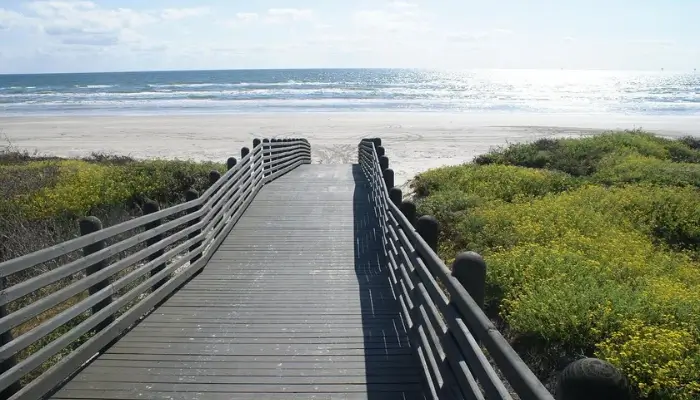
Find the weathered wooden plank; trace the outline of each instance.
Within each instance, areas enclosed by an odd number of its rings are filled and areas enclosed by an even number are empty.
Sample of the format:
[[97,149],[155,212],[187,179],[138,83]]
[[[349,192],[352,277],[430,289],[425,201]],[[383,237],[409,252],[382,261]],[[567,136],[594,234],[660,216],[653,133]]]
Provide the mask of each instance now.
[[[127,388],[131,391],[138,391],[143,393],[160,392],[193,392],[198,393],[202,392],[247,393],[279,393],[304,391],[309,392],[331,393],[364,392],[372,391],[381,392],[393,392],[416,391],[421,390],[421,383],[359,384],[325,384],[303,383],[278,384],[274,383],[266,384],[224,384],[210,385],[206,384],[156,383],[121,382],[82,382],[74,380],[66,384],[66,390],[75,391],[81,390],[102,392],[107,391],[120,391]],[[147,393],[144,398],[149,398]]]
[[[292,377],[335,377],[342,376],[365,377],[401,377],[405,379],[419,377],[420,374],[416,368],[400,368],[394,363],[390,367],[376,368],[365,368],[364,364],[359,364],[352,368],[343,368],[339,369],[329,364],[323,364],[324,368],[317,364],[309,366],[305,365],[301,368],[278,367],[278,364],[268,364],[264,367],[253,365],[235,368],[212,368],[208,365],[204,368],[177,367],[167,368],[152,364],[148,366],[130,366],[126,374],[130,380],[138,382],[148,381],[148,376],[175,376],[204,377],[271,377],[278,376],[283,378]],[[85,381],[96,380],[117,381],[124,378],[119,375],[124,373],[124,365],[106,365],[97,363],[77,379]]]
[[299,373],[289,376],[283,370],[277,373],[273,370],[266,375],[245,375],[239,376],[230,374],[217,376],[196,374],[194,370],[189,372],[192,374],[180,374],[176,375],[155,373],[145,374],[130,370],[126,372],[112,369],[106,373],[82,374],[74,379],[71,384],[66,385],[67,389],[81,387],[102,388],[112,383],[135,383],[208,385],[345,385],[384,384],[420,384],[421,380],[420,375],[384,375],[344,374],[339,372],[335,375],[326,375],[316,376],[312,370],[308,375]]
[[[235,396],[235,400],[258,400],[262,398],[266,400],[308,400],[374,400],[378,399],[385,400],[422,400],[426,398],[422,393],[408,392],[388,392],[372,393],[362,392],[344,393],[340,392],[332,393],[320,393],[296,388],[296,390],[277,393],[265,393],[263,398],[258,392],[248,393],[238,392]],[[146,397],[143,392],[126,390],[120,391],[95,391],[67,390],[54,399],[69,400],[141,400],[145,398],[155,400],[232,400],[231,394],[219,392],[203,392],[199,393],[185,392],[176,393],[172,391],[160,393],[156,392],[148,392]]]

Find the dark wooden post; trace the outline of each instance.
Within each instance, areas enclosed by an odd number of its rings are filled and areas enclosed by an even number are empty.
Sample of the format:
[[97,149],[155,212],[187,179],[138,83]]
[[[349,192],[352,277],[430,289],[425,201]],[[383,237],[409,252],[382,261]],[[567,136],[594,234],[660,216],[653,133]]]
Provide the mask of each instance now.
[[411,224],[413,226],[417,225],[416,224],[416,208],[415,204],[411,201],[403,201],[400,206],[400,208],[402,212],[406,218]]
[[[0,392],[0,400],[5,400],[9,398],[22,388],[19,380],[14,382],[4,390]],[[16,355],[13,354],[0,363],[0,374],[3,374],[16,365]],[[3,346],[12,341],[13,337],[11,329],[8,330],[0,334],[0,346]],[[2,305],[0,308],[0,319],[5,317],[10,314],[7,309],[7,305]],[[0,291],[4,291],[7,287],[6,277],[2,277],[0,280]]]
[[[159,211],[159,207],[158,203],[152,200],[147,200],[144,204],[143,211],[144,215],[152,214]],[[156,228],[161,225],[162,219],[158,219],[145,225],[145,230],[147,231]],[[159,234],[147,240],[147,246],[152,246],[163,239],[163,235]],[[151,270],[150,274],[151,278],[167,267],[165,263],[164,263],[157,266]],[[148,257],[149,262],[161,257],[164,253],[164,249],[162,249],[157,251]],[[163,278],[163,279],[154,284],[151,288],[152,292],[156,290],[166,282],[168,278]]]
[[227,161],[227,169],[229,170],[233,168],[237,163],[237,161],[235,157],[229,157]]
[[[199,197],[199,193],[194,189],[190,189],[185,192],[185,198],[187,202],[195,200]],[[188,239],[191,239],[197,236],[201,233],[201,229],[197,229],[188,235]],[[195,243],[190,246],[189,251],[193,253],[202,242],[201,241]],[[194,213],[200,209],[200,205],[192,207],[188,210],[188,214]],[[192,265],[194,263],[202,257],[201,253],[195,256],[190,260]],[[190,221],[189,226],[197,224],[201,219],[201,217]]]
[[381,157],[386,155],[386,151],[385,151],[384,147],[380,146],[376,146],[378,147],[375,147],[377,154],[378,157]]
[[[213,186],[221,177],[221,173],[215,170],[211,170],[209,174],[209,187]],[[212,203],[212,208],[216,207],[218,203],[223,199],[221,198],[216,202]],[[212,193],[212,197],[221,189],[219,188]]]
[[250,149],[246,147],[242,147],[241,150],[241,159],[248,155],[250,153]]
[[392,169],[388,168],[388,169],[383,170],[383,176],[387,189],[393,188],[395,186],[394,183],[394,172]]
[[426,215],[419,218],[416,223],[416,229],[418,233],[434,252],[437,252],[438,243],[439,227],[439,223],[434,217]]
[[610,400],[625,400],[632,399],[631,392],[626,380],[619,370],[609,363],[600,359],[592,358],[583,358],[568,365],[562,372],[556,388],[556,400],[585,400],[589,399]]
[[389,191],[389,197],[392,202],[398,207],[400,207],[402,199],[402,192],[400,188],[396,187],[392,187]]
[[463,252],[457,256],[452,265],[452,274],[462,285],[479,306],[483,310],[485,296],[486,274],[486,264],[483,258],[478,254],[474,252]]
[[269,139],[265,138],[267,139],[263,139],[263,175],[265,177],[269,175],[269,160],[264,159],[270,155],[269,149],[270,151],[270,143]]
[[261,140],[257,138],[256,137],[253,141],[253,149],[260,144],[261,144]]
[[214,185],[221,177],[221,173],[219,171],[213,170],[209,172],[209,183],[210,187]]
[[383,171],[389,168],[389,158],[385,155],[381,156],[379,158],[380,169]]
[[[98,231],[102,229],[102,223],[97,217],[89,216],[79,220],[79,226],[81,237]],[[83,255],[87,256],[103,250],[106,246],[106,240],[100,240],[83,248]],[[86,274],[89,276],[98,272],[107,266],[107,260],[103,260],[86,268]],[[91,296],[110,285],[110,279],[108,278],[94,284],[88,291]],[[93,315],[97,313],[112,302],[111,295],[93,306],[91,310]],[[92,331],[99,332],[114,321],[114,316],[110,315],[97,325]]]

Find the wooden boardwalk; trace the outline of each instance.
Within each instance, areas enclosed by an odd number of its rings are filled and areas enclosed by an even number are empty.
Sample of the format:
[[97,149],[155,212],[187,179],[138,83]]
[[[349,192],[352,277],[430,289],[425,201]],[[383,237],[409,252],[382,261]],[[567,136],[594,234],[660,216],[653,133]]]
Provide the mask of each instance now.
[[357,165],[303,165],[263,188],[202,272],[175,293],[161,306],[97,358],[53,395],[53,399],[191,399],[206,400],[295,398],[302,399],[422,399],[423,382],[422,371],[411,348],[397,302],[381,259],[381,241],[368,194],[370,186]]

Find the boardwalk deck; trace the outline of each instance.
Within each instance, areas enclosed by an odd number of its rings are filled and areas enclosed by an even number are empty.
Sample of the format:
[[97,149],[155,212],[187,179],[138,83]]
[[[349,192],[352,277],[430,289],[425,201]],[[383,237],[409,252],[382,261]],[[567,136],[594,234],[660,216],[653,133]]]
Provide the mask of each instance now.
[[358,166],[344,165],[304,165],[263,188],[202,272],[54,394],[53,399],[197,399],[201,400],[302,398],[377,399],[422,399],[423,378],[410,344],[387,274],[380,261],[380,242],[368,194],[368,185]]

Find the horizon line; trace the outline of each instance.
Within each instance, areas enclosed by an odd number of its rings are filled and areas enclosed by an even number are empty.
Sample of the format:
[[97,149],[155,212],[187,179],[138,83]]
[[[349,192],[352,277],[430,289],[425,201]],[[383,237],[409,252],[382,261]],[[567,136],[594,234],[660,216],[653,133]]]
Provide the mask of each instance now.
[[236,71],[299,71],[322,70],[407,70],[456,72],[457,71],[585,71],[610,72],[697,72],[696,68],[689,70],[667,70],[663,68],[657,69],[618,69],[596,68],[556,68],[552,67],[544,68],[448,68],[423,67],[306,67],[302,68],[229,68],[223,69],[219,68],[209,69],[171,69],[100,71],[49,72],[34,72],[28,73],[0,72],[0,76],[23,75],[59,75],[82,74],[108,74],[112,73],[117,74],[137,73],[184,72],[213,72]]

